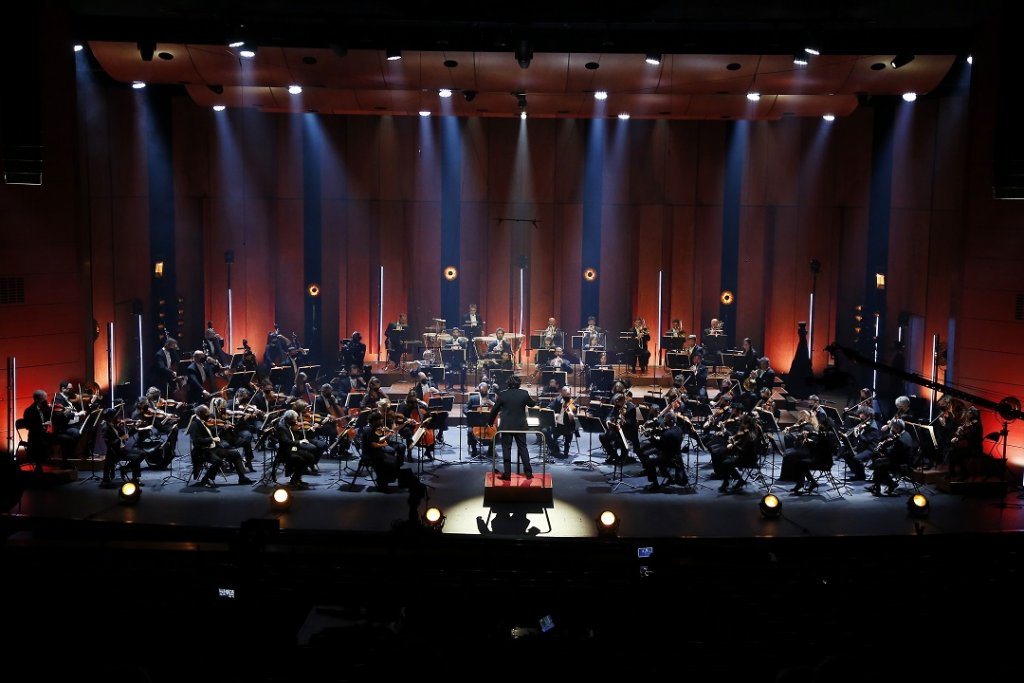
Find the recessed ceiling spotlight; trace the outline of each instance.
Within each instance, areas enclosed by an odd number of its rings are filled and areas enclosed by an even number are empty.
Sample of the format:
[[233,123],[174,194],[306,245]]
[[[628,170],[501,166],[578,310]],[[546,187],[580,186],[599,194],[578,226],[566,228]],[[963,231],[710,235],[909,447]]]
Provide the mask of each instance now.
[[298,95],[303,92],[303,88],[298,85],[289,85],[288,90],[289,94],[294,95]]
[[226,106],[222,104],[218,104],[213,106],[213,110],[216,112],[221,112],[225,110]]
[[917,98],[917,94],[913,92],[907,92],[902,95],[902,99],[907,102],[914,102]]
[[386,57],[387,61],[399,61],[402,57],[400,49],[391,48],[386,49]]
[[526,111],[522,111],[520,114],[521,121],[522,120],[526,120],[527,118],[527,113]]
[[73,48],[75,53],[80,52],[84,49],[84,45],[79,43],[75,43]]
[[618,119],[622,120],[626,120],[630,119],[630,114],[625,112],[623,112],[618,114]]
[[750,101],[755,102],[761,100],[761,95],[756,92],[747,93],[746,98]]
[[134,81],[132,84],[132,88],[138,90],[142,89],[146,87],[146,83],[141,81]]
[[804,52],[809,55],[816,56],[820,56],[820,49],[816,47],[811,46],[807,46],[804,48]]
[[967,64],[969,65],[973,65],[973,57],[972,55],[968,55],[966,59]]
[[601,101],[605,100],[609,97],[607,91],[594,91],[594,98]]
[[419,112],[419,116],[424,117],[429,117],[431,114],[431,112],[426,110],[420,110]]
[[231,48],[237,48],[241,47],[245,44],[244,41],[234,41],[227,44]]
[[910,54],[896,54],[889,64],[894,69],[898,69],[908,64],[914,60],[915,56]]
[[831,122],[835,120],[835,115],[831,114],[826,114],[822,117],[824,121]]
[[794,53],[793,60],[793,64],[799,66],[807,66],[809,62],[808,58],[806,53],[796,52],[798,53]]
[[442,88],[438,90],[438,95],[442,98],[450,98],[452,95],[452,90],[448,88]]
[[239,50],[239,56],[246,59],[253,59],[256,55],[256,46],[250,47],[244,47]]
[[647,53],[645,58],[645,62],[650,65],[657,66],[661,64],[662,55],[659,53]]

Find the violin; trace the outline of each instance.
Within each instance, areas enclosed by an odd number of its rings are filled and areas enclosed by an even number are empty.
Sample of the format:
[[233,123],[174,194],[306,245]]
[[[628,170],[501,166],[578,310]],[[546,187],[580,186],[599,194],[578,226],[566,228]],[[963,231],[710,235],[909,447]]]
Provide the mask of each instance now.
[[233,423],[217,418],[211,418],[204,419],[204,423],[207,427],[222,428],[229,428],[233,427]]

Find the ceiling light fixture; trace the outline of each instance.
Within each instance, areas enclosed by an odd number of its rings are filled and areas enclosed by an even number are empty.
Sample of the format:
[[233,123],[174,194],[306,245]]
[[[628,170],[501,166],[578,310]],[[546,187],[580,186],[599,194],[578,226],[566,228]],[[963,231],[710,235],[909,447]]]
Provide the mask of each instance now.
[[657,66],[661,64],[662,55],[659,53],[647,53],[645,57],[645,62],[650,65]]
[[217,104],[212,107],[215,112],[221,112],[225,110],[226,106],[222,104]]
[[386,48],[386,57],[387,61],[399,61],[402,57],[400,49],[392,48]]
[[234,41],[227,44],[231,48],[239,48],[245,45],[245,41]]
[[608,99],[608,95],[607,91],[594,91],[594,99],[601,101]]
[[809,55],[816,56],[820,56],[820,49],[816,47],[812,46],[804,46],[804,52]]
[[908,64],[914,60],[915,56],[910,54],[898,54],[890,61],[890,66],[894,69],[898,69]]
[[747,93],[746,97],[749,101],[756,102],[761,99],[761,95],[756,92]]
[[915,102],[918,96],[915,92],[907,92],[902,95],[902,99],[907,102]]
[[520,114],[520,119],[522,120],[526,120],[527,118],[527,113],[526,111],[522,111]]
[[289,85],[288,90],[289,94],[294,95],[298,95],[303,92],[303,88],[298,85]]
[[429,117],[431,114],[431,112],[427,110],[421,110],[418,112],[420,117]]
[[73,48],[75,53],[80,52],[84,49],[84,45],[79,43],[75,43]]
[[793,64],[799,66],[807,66],[809,62],[806,52],[796,52],[793,56]]
[[625,112],[622,112],[617,115],[618,119],[623,120],[629,120],[630,118],[630,114]]
[[447,88],[441,88],[438,92],[439,97],[444,98],[450,98],[453,93],[451,89]]
[[243,46],[239,51],[239,56],[246,59],[252,59],[256,56],[257,50],[257,46]]
[[835,120],[835,115],[833,114],[826,114],[822,116],[823,120],[827,122],[831,122]]
[[478,94],[476,90],[464,90],[462,94],[466,102],[472,102]]
[[144,89],[146,87],[146,83],[141,81],[134,81],[132,84],[132,88],[138,90]]

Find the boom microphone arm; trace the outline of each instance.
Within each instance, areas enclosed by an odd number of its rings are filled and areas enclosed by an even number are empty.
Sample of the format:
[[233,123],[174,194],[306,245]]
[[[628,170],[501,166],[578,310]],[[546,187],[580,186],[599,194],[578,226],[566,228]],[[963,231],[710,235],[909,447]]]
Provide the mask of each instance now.
[[1023,416],[1020,401],[1013,397],[1007,397],[998,402],[971,394],[913,373],[902,371],[869,358],[852,349],[840,345],[836,343],[832,343],[824,349],[833,355],[840,352],[852,362],[868,366],[872,368],[901,378],[905,380],[940,392],[995,411],[1004,421],[1013,421]]

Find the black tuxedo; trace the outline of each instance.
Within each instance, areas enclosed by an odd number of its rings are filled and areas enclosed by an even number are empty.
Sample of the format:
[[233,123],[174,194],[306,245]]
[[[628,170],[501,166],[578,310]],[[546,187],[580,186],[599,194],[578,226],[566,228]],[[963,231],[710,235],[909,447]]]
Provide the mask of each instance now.
[[153,371],[154,384],[159,387],[162,386],[166,389],[167,385],[171,384],[174,379],[174,374],[178,366],[179,356],[177,351],[160,348],[155,355],[155,365]]
[[213,379],[214,373],[210,365],[205,362],[198,364],[194,361],[186,368],[186,375],[187,383],[186,385],[188,401],[193,404],[197,404],[205,402],[204,391],[212,394],[213,388]]
[[529,428],[527,422],[527,407],[537,406],[535,400],[527,391],[519,388],[505,390],[499,394],[497,400],[490,413],[490,420],[492,425],[496,417],[500,417],[499,429],[501,433],[504,468],[503,477],[509,477],[511,470],[511,446],[514,435],[517,447],[517,456],[524,472],[528,477],[532,477],[532,469],[530,463],[525,433],[510,434],[505,431],[510,430],[523,432]]
[[391,363],[398,365],[405,350],[403,342],[408,339],[409,329],[408,324],[403,324],[401,329],[398,328],[398,322],[389,322],[385,331],[385,336],[388,352],[388,357]]
[[[550,453],[555,457],[567,458],[573,438],[577,433],[578,428],[575,415],[565,409],[565,402],[560,394],[545,406],[554,412],[557,419],[553,428],[546,433]],[[558,443],[559,436],[563,439],[563,449],[559,452]]]

